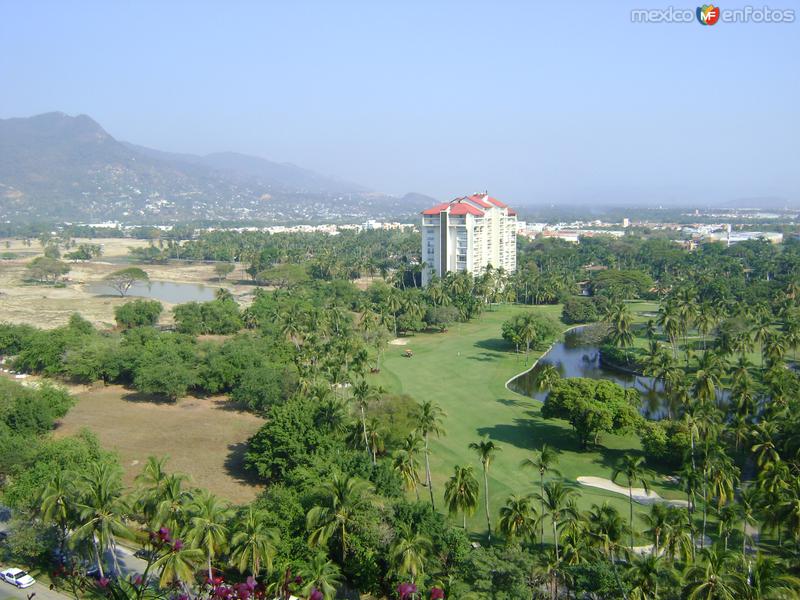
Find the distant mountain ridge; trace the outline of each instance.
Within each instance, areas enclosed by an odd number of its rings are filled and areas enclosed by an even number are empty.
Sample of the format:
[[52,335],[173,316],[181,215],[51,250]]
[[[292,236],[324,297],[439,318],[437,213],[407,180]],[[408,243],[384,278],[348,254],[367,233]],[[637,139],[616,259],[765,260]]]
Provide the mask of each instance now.
[[369,191],[365,187],[322,175],[294,165],[233,152],[220,152],[203,156],[165,152],[116,140],[88,115],[71,116],[55,112],[24,118],[0,119],[0,218],[8,220],[32,219],[81,221],[110,219],[145,222],[196,219],[228,220],[323,221],[407,215],[416,212],[435,200],[418,194],[397,198]]

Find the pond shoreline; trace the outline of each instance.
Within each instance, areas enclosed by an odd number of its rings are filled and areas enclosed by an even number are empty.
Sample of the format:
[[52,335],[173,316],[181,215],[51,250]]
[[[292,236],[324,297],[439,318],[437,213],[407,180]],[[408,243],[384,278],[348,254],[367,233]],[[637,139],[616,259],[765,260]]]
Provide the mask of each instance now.
[[[536,359],[533,362],[530,367],[514,375],[505,382],[505,388],[514,393],[530,398],[529,396],[520,393],[508,386],[515,380],[528,374],[538,365],[539,361],[551,351],[557,343],[561,342],[567,333],[573,330],[591,325],[593,324],[591,323],[573,325],[562,331],[559,337],[553,340],[546,350]],[[537,399],[531,398],[533,400],[538,401]]]

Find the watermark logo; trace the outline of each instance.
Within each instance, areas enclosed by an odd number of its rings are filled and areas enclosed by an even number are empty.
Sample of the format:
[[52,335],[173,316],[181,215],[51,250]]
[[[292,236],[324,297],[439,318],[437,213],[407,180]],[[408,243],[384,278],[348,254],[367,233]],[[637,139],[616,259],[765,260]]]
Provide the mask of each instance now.
[[697,19],[701,25],[706,26],[716,25],[720,17],[720,9],[712,5],[704,5],[696,8],[696,15]]
[[712,26],[719,22],[735,24],[753,23],[758,24],[787,24],[796,22],[795,9],[775,9],[768,6],[746,6],[742,8],[724,9],[712,4],[704,4],[694,10],[670,6],[661,8],[649,9],[640,8],[631,10],[631,22],[636,23],[655,24],[668,23],[672,24],[677,23],[682,24],[698,22],[703,26]]

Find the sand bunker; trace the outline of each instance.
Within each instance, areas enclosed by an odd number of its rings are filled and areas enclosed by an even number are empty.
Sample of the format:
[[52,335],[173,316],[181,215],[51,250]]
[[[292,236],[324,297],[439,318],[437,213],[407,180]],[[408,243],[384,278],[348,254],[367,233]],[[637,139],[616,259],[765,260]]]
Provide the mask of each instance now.
[[408,344],[408,340],[403,338],[395,338],[389,342],[390,345],[403,346],[407,345]]
[[[642,488],[637,488],[633,487],[631,491],[632,499],[638,503],[648,505],[656,503],[663,503],[672,506],[684,507],[688,505],[686,500],[666,500],[653,490],[646,491]],[[628,488],[619,485],[608,479],[599,477],[587,476],[582,476],[577,478],[578,482],[583,485],[594,487],[621,494],[627,497],[630,494]]]

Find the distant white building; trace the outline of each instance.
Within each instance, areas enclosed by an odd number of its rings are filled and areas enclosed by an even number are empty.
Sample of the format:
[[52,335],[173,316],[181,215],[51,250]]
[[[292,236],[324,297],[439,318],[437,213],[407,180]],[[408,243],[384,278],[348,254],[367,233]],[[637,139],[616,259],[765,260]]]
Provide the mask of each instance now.
[[422,272],[422,283],[426,286],[434,274],[442,277],[448,272],[467,272],[475,276],[480,275],[488,265],[510,272],[516,271],[516,248],[517,216],[515,211],[503,203],[484,193],[459,198],[432,207],[422,212],[422,259],[427,266]]

